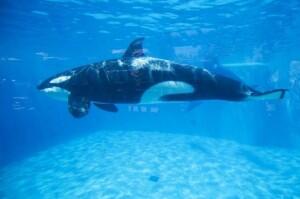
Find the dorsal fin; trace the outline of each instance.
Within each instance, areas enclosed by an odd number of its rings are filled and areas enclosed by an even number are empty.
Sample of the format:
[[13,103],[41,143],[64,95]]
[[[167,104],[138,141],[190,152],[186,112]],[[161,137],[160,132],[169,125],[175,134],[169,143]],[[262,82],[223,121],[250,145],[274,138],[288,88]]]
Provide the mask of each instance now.
[[129,59],[135,57],[140,57],[144,56],[143,48],[143,44],[144,38],[142,37],[140,38],[138,38],[131,42],[124,54],[123,57],[123,59]]

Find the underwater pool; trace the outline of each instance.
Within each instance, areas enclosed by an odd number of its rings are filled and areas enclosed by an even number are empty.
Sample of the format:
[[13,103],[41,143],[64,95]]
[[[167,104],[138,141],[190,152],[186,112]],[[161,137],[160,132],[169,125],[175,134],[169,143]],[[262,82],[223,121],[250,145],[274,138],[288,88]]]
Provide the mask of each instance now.
[[300,0],[120,0],[112,1],[108,0],[0,0],[0,199],[87,198],[181,198],[185,199],[192,198],[277,198],[296,199],[300,197]]
[[236,142],[193,135],[177,134],[171,134],[159,132],[125,131],[100,131],[83,138],[79,138],[38,153],[27,159],[0,170],[2,175],[0,192],[3,198],[22,198],[26,196],[33,198],[200,198],[291,198],[300,194],[300,151],[266,147],[255,147],[240,144]]

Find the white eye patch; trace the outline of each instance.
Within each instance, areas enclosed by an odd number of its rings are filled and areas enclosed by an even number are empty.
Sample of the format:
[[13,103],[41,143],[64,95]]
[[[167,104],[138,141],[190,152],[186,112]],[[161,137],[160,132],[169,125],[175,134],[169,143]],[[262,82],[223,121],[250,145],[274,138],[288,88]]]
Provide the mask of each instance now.
[[50,83],[61,83],[70,79],[72,77],[70,76],[60,76],[56,78],[55,78],[50,81]]

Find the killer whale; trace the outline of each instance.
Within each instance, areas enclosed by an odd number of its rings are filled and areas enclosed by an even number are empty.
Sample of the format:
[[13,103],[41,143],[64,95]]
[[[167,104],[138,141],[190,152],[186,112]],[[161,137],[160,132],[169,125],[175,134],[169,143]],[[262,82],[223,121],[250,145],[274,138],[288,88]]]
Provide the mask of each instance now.
[[106,60],[78,67],[55,75],[47,79],[37,86],[39,90],[49,94],[60,94],[66,97],[68,101],[68,110],[75,118],[79,118],[88,114],[91,104],[92,103],[99,108],[106,111],[117,112],[118,110],[115,104],[159,103],[164,102],[193,101],[202,100],[213,100],[211,99],[234,101],[276,99],[283,99],[287,89],[277,89],[265,92],[261,92],[254,89],[239,80],[220,75],[213,72],[206,68],[176,63],[168,60],[150,57],[145,55],[143,49],[143,44],[144,38],[138,38],[130,43],[122,58]]

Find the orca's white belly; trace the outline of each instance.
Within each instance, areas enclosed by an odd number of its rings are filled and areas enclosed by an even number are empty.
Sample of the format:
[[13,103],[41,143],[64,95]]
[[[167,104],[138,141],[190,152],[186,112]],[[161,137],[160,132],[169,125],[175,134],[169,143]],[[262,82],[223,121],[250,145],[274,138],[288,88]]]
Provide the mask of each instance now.
[[140,103],[143,104],[159,103],[163,103],[164,102],[160,100],[162,96],[173,94],[182,94],[193,93],[194,91],[194,87],[189,84],[184,82],[176,81],[167,81],[155,85],[146,90],[141,99]]

